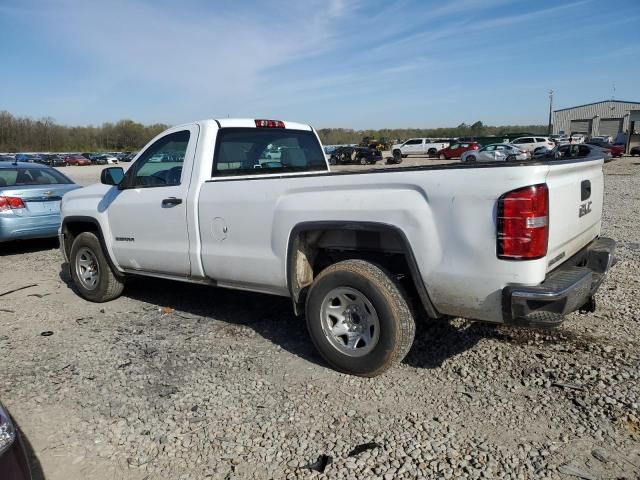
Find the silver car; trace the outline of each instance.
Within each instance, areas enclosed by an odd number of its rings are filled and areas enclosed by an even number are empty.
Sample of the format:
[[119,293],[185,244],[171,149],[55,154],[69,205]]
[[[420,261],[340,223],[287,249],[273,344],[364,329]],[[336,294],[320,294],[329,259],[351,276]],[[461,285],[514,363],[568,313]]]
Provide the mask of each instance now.
[[0,167],[0,243],[11,240],[33,238],[53,237],[57,236],[60,223],[60,200],[65,193],[81,187],[55,169],[35,163],[9,162],[1,162]]
[[522,161],[531,159],[531,154],[527,151],[522,149],[515,145],[511,144],[502,143],[500,144],[491,144],[486,146],[479,150],[475,151],[471,150],[464,153],[461,157],[461,162],[466,163],[501,161]]

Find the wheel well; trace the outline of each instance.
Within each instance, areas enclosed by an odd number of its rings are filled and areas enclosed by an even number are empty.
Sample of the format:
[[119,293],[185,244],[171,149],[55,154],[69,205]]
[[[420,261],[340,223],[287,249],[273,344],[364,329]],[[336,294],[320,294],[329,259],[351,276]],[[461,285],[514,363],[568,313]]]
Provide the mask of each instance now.
[[423,308],[430,317],[440,317],[430,300],[417,268],[416,262],[407,240],[403,233],[394,227],[386,225],[345,223],[341,225],[311,226],[296,228],[290,237],[288,259],[288,284],[296,312],[301,313],[304,309],[306,293],[317,275],[331,264],[350,259],[359,259],[369,261],[382,267],[401,283],[411,300],[417,300],[415,306]]
[[91,232],[96,234],[100,239],[100,231],[97,225],[88,221],[68,221],[70,222],[65,222],[62,228],[62,232],[64,235],[64,247],[67,258],[69,258],[73,242],[78,235],[84,232]]

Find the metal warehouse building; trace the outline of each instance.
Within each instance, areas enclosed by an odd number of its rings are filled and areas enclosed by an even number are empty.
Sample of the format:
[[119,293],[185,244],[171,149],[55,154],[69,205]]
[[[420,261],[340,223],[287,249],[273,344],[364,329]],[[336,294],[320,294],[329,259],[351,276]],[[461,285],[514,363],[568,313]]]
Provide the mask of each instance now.
[[640,112],[640,102],[630,102],[615,100],[608,100],[554,111],[553,120],[553,134],[566,134],[581,133],[592,137],[596,136],[609,135],[615,140],[618,133],[628,133],[631,112]]

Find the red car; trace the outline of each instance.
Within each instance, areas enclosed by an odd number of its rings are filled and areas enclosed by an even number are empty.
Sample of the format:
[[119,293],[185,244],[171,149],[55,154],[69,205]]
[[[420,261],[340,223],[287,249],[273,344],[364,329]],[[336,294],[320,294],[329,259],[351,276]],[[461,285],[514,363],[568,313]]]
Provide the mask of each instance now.
[[621,157],[624,155],[626,147],[625,144],[613,144],[596,140],[592,140],[586,143],[597,146],[605,150],[609,150],[612,157]]
[[66,156],[64,160],[67,164],[68,165],[78,166],[82,166],[91,165],[92,164],[90,160],[81,155],[73,154],[75,155],[70,155]]
[[449,159],[457,157],[461,157],[463,153],[467,151],[480,149],[480,144],[477,142],[458,142],[456,143],[452,143],[450,146],[440,150],[438,153],[438,158],[442,160]]
[[624,144],[612,144],[611,149],[611,153],[613,157],[622,157],[624,154],[626,149],[626,145]]

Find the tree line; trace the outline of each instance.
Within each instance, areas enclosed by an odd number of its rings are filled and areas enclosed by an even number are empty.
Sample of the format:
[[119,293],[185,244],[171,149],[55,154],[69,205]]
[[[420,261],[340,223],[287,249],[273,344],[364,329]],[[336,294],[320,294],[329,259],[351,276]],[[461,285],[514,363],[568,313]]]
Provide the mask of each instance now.
[[129,120],[121,120],[115,123],[104,123],[100,126],[67,126],[56,123],[52,117],[45,117],[35,120],[28,117],[15,116],[6,111],[0,111],[0,152],[49,152],[112,151],[135,151],[145,145],[149,140],[168,127],[164,124],[145,125]]
[[[35,120],[28,117],[15,116],[6,111],[0,111],[0,152],[31,152],[134,151],[139,149],[155,136],[167,128],[165,124],[144,125],[127,119],[112,123],[104,123],[100,126],[67,126],[58,124],[52,117],[45,117]],[[479,121],[469,125],[462,123],[456,127],[424,129],[415,128],[401,129],[358,130],[342,128],[325,128],[317,130],[322,141],[326,145],[360,143],[364,137],[387,141],[404,140],[414,137],[449,138],[464,136],[473,136],[477,137],[519,132],[535,134],[546,134],[547,125],[522,125],[488,126]]]

